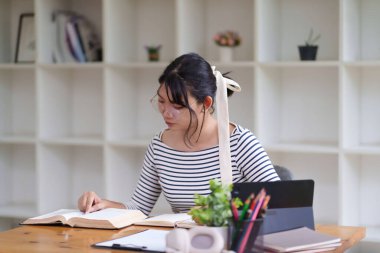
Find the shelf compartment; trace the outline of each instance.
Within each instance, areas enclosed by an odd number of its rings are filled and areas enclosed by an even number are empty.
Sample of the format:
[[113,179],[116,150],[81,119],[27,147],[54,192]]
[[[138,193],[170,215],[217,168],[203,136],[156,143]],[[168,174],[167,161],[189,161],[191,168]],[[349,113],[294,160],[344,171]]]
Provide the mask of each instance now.
[[254,1],[250,0],[241,0],[238,5],[235,1],[222,0],[195,0],[191,1],[178,1],[178,28],[177,26],[178,38],[179,54],[190,52],[196,52],[207,58],[208,60],[219,61],[219,48],[213,40],[214,35],[218,32],[226,30],[233,30],[239,33],[242,38],[242,42],[238,47],[234,48],[234,53],[233,60],[238,61],[252,61],[254,58],[254,52],[253,48],[254,44]]
[[40,38],[37,42],[37,46],[39,62],[44,63],[53,63],[53,54],[56,37],[56,32],[53,26],[52,19],[52,14],[56,11],[60,10],[67,11],[75,11],[77,14],[85,16],[89,21],[100,41],[102,41],[103,31],[102,0],[58,0],[54,1],[46,0],[36,0],[37,18],[37,37]]
[[[342,197],[341,201],[343,210],[340,223],[344,225],[378,227],[380,222],[380,218],[377,214],[380,207],[379,201],[376,201],[376,196],[380,195],[380,187],[377,179],[380,178],[380,171],[378,167],[380,160],[379,156],[375,155],[353,155],[345,155],[342,159],[341,179],[344,183],[341,186]],[[356,205],[354,209],[353,206],[352,200],[356,201]]]
[[107,68],[105,75],[107,108],[106,107],[107,123],[107,140],[116,142],[133,140],[134,141],[139,140],[144,141],[151,138],[157,133],[165,127],[164,122],[159,112],[156,112],[150,103],[150,99],[155,95],[159,86],[158,82],[158,78],[162,71],[161,69],[153,68],[134,69],[120,67]]
[[256,9],[257,30],[258,41],[257,48],[258,60],[263,62],[270,61],[290,61],[299,60],[298,45],[304,45],[312,27],[315,35],[321,33],[321,37],[317,43],[319,47],[317,55],[317,60],[328,61],[334,61],[339,60],[339,13],[340,11],[339,0],[322,0],[318,1],[308,0],[259,0]]
[[[107,193],[107,198],[121,202],[125,202],[130,199],[135,188],[143,165],[145,151],[147,147],[137,148],[139,149],[134,148],[115,146],[108,146],[106,154],[106,159],[107,173],[106,177]],[[114,187],[116,185],[119,187]]]
[[315,181],[313,206],[315,223],[331,223],[336,224],[340,215],[338,211],[339,209],[339,203],[337,200],[339,199],[338,176],[338,155],[328,154],[300,154],[277,152],[267,152],[273,163],[287,168],[292,172],[294,180],[307,179],[311,179]]
[[376,149],[380,149],[380,134],[379,130],[380,126],[380,111],[376,109],[380,107],[380,101],[377,95],[380,94],[380,85],[378,81],[380,77],[380,66],[374,66],[372,67],[345,67],[343,70],[343,105],[342,109],[343,121],[343,145],[345,148],[352,149],[352,148],[366,150],[367,148]]
[[0,70],[0,139],[31,139],[35,137],[36,133],[36,90],[34,70],[28,69],[14,69],[12,70]]
[[99,147],[70,145],[65,146],[61,145],[47,144],[41,144],[39,152],[39,159],[40,163],[39,170],[39,212],[44,213],[63,208],[77,208],[77,199],[86,191],[95,191],[100,196],[104,196],[105,190],[104,184],[103,155],[103,148]]
[[104,109],[103,72],[96,69],[46,69],[42,68],[38,70],[39,88],[40,133],[40,137],[45,140],[53,139],[70,138],[97,140],[103,140]]
[[378,25],[380,21],[380,2],[376,0],[345,0],[343,6],[343,28],[342,26],[343,34],[343,59],[346,61],[369,61],[380,60],[380,50],[379,46],[380,40],[380,35],[378,31]]
[[338,148],[339,90],[339,67],[319,67],[314,68],[284,67],[259,67],[256,73],[257,79],[255,82],[257,86],[257,92],[260,96],[255,97],[256,104],[255,107],[257,117],[258,125],[256,130],[261,141],[265,146],[282,145],[295,145],[326,146],[326,152],[330,152],[332,147]]
[[176,34],[175,27],[176,22],[175,15],[175,0],[116,0],[114,1],[104,1],[104,7],[105,47],[105,58],[106,62],[116,63],[125,62],[147,62],[148,58],[145,46],[158,45],[162,45],[160,52],[160,60],[167,61],[174,59],[176,55],[176,49],[175,38]]
[[[2,193],[0,197],[0,216],[15,217],[13,218],[29,216],[29,210],[33,214],[37,208],[37,183],[36,176],[37,178],[36,165],[36,150],[34,145],[28,144],[0,144],[0,192]],[[23,210],[18,209],[21,207],[28,207]]]
[[[144,157],[147,146],[136,149],[135,147],[123,147],[110,145],[107,149],[106,155],[107,173],[106,177],[107,193],[107,198],[124,203],[132,198],[133,191],[136,188],[140,173],[143,165]],[[170,213],[171,209],[162,193],[152,211],[151,215],[156,215],[164,213]],[[116,184],[119,187],[115,187]]]
[[20,15],[24,13],[34,13],[34,1],[26,0],[0,0],[0,39],[1,43],[0,50],[0,63],[11,63],[15,61],[15,55],[16,49],[18,28]]

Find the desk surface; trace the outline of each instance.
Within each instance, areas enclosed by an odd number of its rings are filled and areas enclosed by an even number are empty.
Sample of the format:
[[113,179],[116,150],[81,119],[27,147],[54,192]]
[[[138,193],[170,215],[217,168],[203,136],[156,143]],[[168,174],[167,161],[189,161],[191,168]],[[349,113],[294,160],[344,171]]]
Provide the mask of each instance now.
[[[91,245],[101,241],[104,241],[124,236],[149,228],[150,227],[133,226],[120,230],[110,230],[90,229],[74,228],[59,226],[21,226],[11,230],[0,233],[0,253],[11,252],[100,252],[107,253],[111,252],[120,253],[120,250],[99,249],[91,247]],[[357,243],[365,237],[365,227],[348,227],[329,225],[317,225],[316,230],[328,234],[340,237],[343,241],[343,245],[333,252],[343,252]],[[171,229],[169,228],[158,228],[161,229]]]

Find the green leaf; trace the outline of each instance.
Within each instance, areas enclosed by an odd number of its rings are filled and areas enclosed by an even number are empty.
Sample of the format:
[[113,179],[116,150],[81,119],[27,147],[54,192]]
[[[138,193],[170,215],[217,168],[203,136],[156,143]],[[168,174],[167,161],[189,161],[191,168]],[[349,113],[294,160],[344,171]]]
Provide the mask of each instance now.
[[231,201],[231,192],[233,188],[232,184],[228,185],[224,185],[218,179],[214,179],[209,181],[210,189],[211,193],[207,196],[203,196],[195,193],[195,199],[194,201],[196,206],[190,209],[189,213],[195,221],[203,225],[212,226],[227,226],[232,217],[230,202],[233,201],[238,208],[243,204],[239,198],[235,198]]

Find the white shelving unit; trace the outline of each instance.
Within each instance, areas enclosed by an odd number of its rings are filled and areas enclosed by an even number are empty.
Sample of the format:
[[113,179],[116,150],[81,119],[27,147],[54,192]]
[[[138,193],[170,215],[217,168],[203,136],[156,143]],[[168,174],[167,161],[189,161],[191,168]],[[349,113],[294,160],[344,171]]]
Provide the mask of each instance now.
[[[149,99],[158,87],[157,79],[167,64],[178,55],[189,52],[198,52],[222,71],[232,71],[230,75],[242,85],[243,93],[234,95],[230,100],[231,120],[251,129],[260,139],[274,162],[290,168],[297,178],[312,178],[316,182],[314,211],[316,222],[367,226],[367,236],[358,250],[373,250],[380,245],[380,219],[377,214],[380,204],[372,197],[380,194],[378,165],[380,161],[380,100],[380,34],[378,28],[380,20],[380,1],[373,0],[88,0],[0,0],[0,192],[0,218],[4,219],[28,217],[60,208],[75,207],[77,198],[85,190],[95,190],[104,197],[124,201],[129,198],[137,180],[146,148],[152,136],[164,127],[161,117],[149,106]],[[82,64],[53,64],[51,55],[53,47],[51,13],[59,9],[72,10],[88,16],[103,41],[103,62]],[[15,64],[14,59],[19,15],[26,12],[35,13],[37,55],[36,64]],[[242,45],[235,49],[233,63],[219,63],[218,47],[212,41],[213,34],[226,29],[238,30],[243,39]],[[321,35],[317,62],[299,62],[297,46],[304,43],[310,28]],[[144,46],[162,44],[161,61],[156,63],[148,62]],[[170,211],[164,201],[160,201],[154,212]]]

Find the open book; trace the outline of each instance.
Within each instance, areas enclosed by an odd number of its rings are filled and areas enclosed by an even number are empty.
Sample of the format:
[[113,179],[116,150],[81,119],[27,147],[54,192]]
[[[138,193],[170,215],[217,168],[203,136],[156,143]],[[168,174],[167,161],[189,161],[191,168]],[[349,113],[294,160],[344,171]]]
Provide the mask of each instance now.
[[119,209],[113,208],[109,208],[91,213],[86,214],[78,210],[70,209],[62,209],[50,213],[25,220],[20,224],[62,224],[74,227],[101,228],[104,229],[117,229],[131,225],[135,222],[139,221],[144,220],[147,216],[138,210]]
[[101,210],[95,212],[86,214],[78,210],[72,209],[62,209],[43,215],[27,219],[21,223],[25,225],[32,224],[62,224],[74,227],[100,228],[105,229],[117,229],[132,225],[156,226],[173,227],[190,228],[197,225],[191,218],[191,216],[185,213],[171,214],[164,214],[148,218],[145,214],[138,210],[119,209],[113,208],[109,208]]
[[141,221],[135,222],[134,225],[155,226],[174,227],[187,228],[191,228],[198,225],[192,219],[190,215],[186,213],[178,213],[174,214],[164,214],[148,218]]

